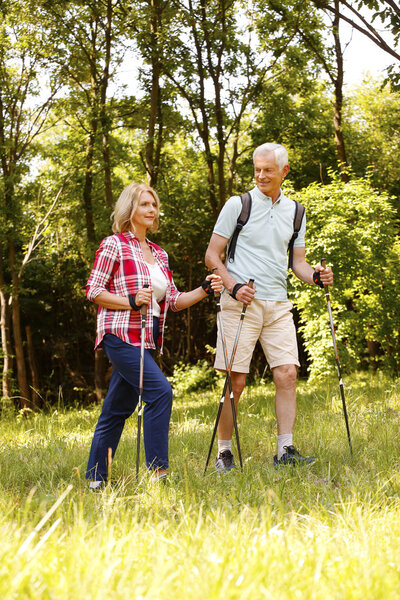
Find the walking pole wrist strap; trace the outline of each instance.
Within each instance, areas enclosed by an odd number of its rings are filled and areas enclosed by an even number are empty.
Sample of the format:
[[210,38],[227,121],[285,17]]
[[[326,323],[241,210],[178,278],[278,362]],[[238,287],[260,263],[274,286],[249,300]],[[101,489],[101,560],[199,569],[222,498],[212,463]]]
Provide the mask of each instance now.
[[207,295],[212,296],[214,295],[214,292],[211,286],[211,281],[210,281],[206,279],[202,282],[201,286]]
[[235,300],[237,299],[236,296],[237,293],[240,288],[246,285],[247,284],[241,283],[236,283],[233,288],[231,294],[230,292],[231,298],[232,296]]
[[312,277],[315,284],[322,288],[324,288],[324,284],[322,282],[320,278],[320,272],[315,270]]
[[140,306],[137,305],[135,301],[136,297],[136,294],[129,294],[128,296],[130,307],[131,305],[132,310],[137,311],[141,310],[140,309]]

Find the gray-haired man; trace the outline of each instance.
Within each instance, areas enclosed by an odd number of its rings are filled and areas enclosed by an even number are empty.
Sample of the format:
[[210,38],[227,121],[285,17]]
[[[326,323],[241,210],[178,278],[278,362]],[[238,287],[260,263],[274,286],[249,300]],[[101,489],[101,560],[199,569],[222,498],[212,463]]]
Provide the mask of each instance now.
[[[295,328],[291,311],[292,306],[287,297],[287,247],[292,236],[295,204],[281,192],[280,186],[289,171],[288,154],[284,145],[266,143],[255,149],[253,156],[256,187],[251,192],[252,206],[249,220],[238,236],[234,261],[223,264],[220,258],[235,230],[242,204],[239,196],[231,197],[224,206],[215,225],[206,254],[205,262],[210,269],[216,267],[225,287],[221,300],[223,324],[228,356],[230,356],[243,302],[248,306],[231,374],[232,385],[236,408],[245,383],[255,345],[259,339],[271,370],[276,390],[275,405],[278,433],[278,450],[274,460],[275,467],[287,464],[312,464],[315,457],[302,457],[293,445],[293,434],[296,412],[296,382],[299,363]],[[331,285],[333,281],[332,270],[319,265],[314,268],[305,261],[305,241],[306,221],[305,214],[293,250],[293,272],[301,280],[309,284]],[[233,424],[230,402],[224,402],[218,429],[218,455],[216,461],[216,469],[221,472],[235,468],[231,447]],[[215,368],[225,370],[221,340],[218,332]],[[245,284],[251,277],[255,280],[254,290]]]

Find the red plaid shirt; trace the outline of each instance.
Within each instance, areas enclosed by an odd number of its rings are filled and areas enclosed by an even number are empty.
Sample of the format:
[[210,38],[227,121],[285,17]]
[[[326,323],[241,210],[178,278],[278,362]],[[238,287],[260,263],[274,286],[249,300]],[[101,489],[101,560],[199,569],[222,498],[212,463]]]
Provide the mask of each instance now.
[[[130,294],[134,294],[147,283],[151,287],[151,279],[149,270],[144,258],[139,240],[130,232],[115,234],[103,239],[97,251],[93,267],[87,283],[86,294],[89,300],[93,301],[103,291],[126,297]],[[95,348],[99,347],[105,334],[110,333],[135,346],[140,346],[140,333],[141,325],[140,312],[131,310],[113,310],[99,306],[97,317],[97,335],[95,343]],[[180,295],[173,281],[172,272],[169,268],[167,253],[160,247],[147,239],[147,241],[155,260],[168,281],[165,299],[160,302],[161,313],[159,318],[160,334],[156,344],[162,348],[166,314],[169,307],[173,310],[177,311],[176,302]],[[155,349],[153,338],[153,308],[151,302],[147,312],[145,334],[145,348]]]

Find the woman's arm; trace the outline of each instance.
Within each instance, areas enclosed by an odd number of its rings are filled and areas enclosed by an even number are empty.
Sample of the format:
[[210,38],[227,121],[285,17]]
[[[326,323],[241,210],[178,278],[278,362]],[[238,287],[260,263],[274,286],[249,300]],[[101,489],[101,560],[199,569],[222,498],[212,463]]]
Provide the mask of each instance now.
[[107,309],[118,310],[131,310],[131,308],[128,297],[124,297],[113,294],[107,291],[103,291],[95,297],[93,301],[100,306]]
[[[177,310],[181,310],[189,307],[200,301],[208,295],[200,285],[199,287],[189,292],[181,293],[179,297],[176,302],[176,306]],[[206,281],[211,281],[211,286],[215,294],[216,293],[221,293],[223,286],[221,277],[213,274],[206,277]]]
[[[125,297],[114,294],[107,291],[103,291],[95,297],[93,301],[104,308],[115,310],[132,310],[128,297]],[[135,296],[135,302],[138,307],[144,304],[150,304],[152,292],[153,292],[152,288],[140,288]]]

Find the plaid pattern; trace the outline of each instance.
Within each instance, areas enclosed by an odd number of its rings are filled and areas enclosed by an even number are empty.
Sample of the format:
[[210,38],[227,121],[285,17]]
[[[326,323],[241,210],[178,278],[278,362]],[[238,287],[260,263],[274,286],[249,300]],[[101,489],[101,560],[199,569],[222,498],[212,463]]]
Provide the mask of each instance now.
[[[150,272],[144,259],[139,240],[130,232],[113,235],[103,239],[97,251],[93,267],[86,288],[86,294],[89,300],[93,301],[103,291],[126,297],[130,294],[134,294],[147,283],[151,287]],[[99,306],[97,317],[97,334],[95,344],[95,348],[99,347],[105,334],[111,333],[128,343],[135,346],[140,346],[140,312],[131,310],[113,310]],[[176,306],[177,300],[181,294],[177,289],[173,281],[172,272],[169,268],[167,253],[157,245],[147,240],[155,260],[168,281],[165,299],[159,303],[161,310],[159,321],[160,334],[156,344],[162,348],[166,313],[169,307],[174,311],[178,310]],[[145,334],[145,347],[149,349],[155,349],[152,333],[153,329],[153,312],[151,302],[147,312]]]

